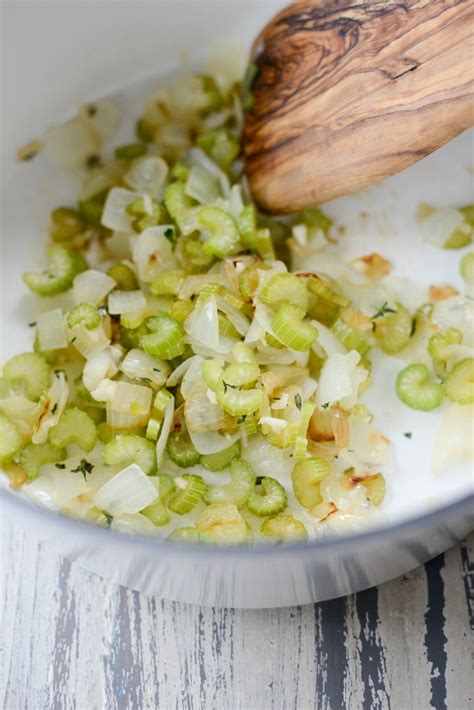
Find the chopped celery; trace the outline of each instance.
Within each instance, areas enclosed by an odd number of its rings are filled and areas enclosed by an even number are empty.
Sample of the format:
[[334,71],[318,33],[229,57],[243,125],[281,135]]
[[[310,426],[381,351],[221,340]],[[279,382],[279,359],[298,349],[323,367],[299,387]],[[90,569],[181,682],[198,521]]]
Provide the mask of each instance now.
[[130,144],[117,147],[114,152],[116,158],[120,160],[130,161],[142,156],[147,152],[147,147],[142,143],[136,143],[134,144]]
[[167,452],[170,458],[180,467],[185,468],[199,464],[200,455],[194,447],[187,433],[184,430],[180,432],[171,432],[168,438],[167,447]]
[[305,508],[311,508],[322,502],[322,497],[320,493],[320,482],[331,474],[331,469],[328,461],[321,458],[306,458],[297,462],[293,470],[292,477],[292,482],[295,495],[299,503]]
[[16,425],[2,413],[0,413],[0,465],[4,464],[12,460],[16,455],[22,444],[22,436]]
[[[381,348],[386,352],[390,354],[394,354],[398,352],[406,346],[410,340],[413,327],[413,319],[409,311],[397,302],[396,312],[385,315],[379,320],[377,320],[375,330],[375,335]],[[367,353],[360,353],[364,355]]]
[[101,225],[101,220],[105,202],[109,191],[109,189],[107,188],[79,203],[78,210],[81,217],[85,222],[97,227]]
[[277,515],[264,521],[260,529],[262,535],[278,542],[295,542],[304,541],[308,539],[307,531],[304,525],[298,520],[292,516],[288,515]]
[[413,409],[425,411],[430,411],[438,407],[441,403],[443,399],[443,389],[441,385],[432,381],[428,367],[423,364],[413,364],[403,369],[398,375],[396,379],[396,391],[398,396],[402,402]]
[[159,495],[158,499],[145,509],[140,512],[147,517],[157,526],[162,526],[168,524],[170,520],[169,514],[163,501],[168,496],[175,490],[175,486],[172,477],[167,474],[160,474],[159,477],[158,493]]
[[20,463],[30,480],[35,478],[39,475],[41,467],[46,464],[54,464],[65,460],[67,456],[66,448],[59,447],[48,441],[42,444],[36,444],[30,443],[23,449],[20,455]]
[[182,232],[185,225],[185,221],[190,209],[196,204],[192,199],[185,194],[185,187],[183,183],[179,182],[172,182],[165,190],[164,200],[167,211],[178,225]]
[[460,344],[463,339],[463,334],[458,328],[449,328],[443,333],[438,332],[431,336],[428,342],[428,352],[432,359],[435,371],[438,377],[444,378],[447,371],[447,362],[450,346]]
[[308,295],[307,290],[303,282],[295,275],[288,273],[279,273],[273,275],[264,285],[260,292],[260,297],[263,302],[269,306],[276,307],[286,303],[291,304],[301,309],[305,314],[308,308]]
[[115,263],[107,270],[106,274],[116,281],[116,289],[124,291],[133,291],[139,288],[139,284],[135,275],[131,268],[127,264],[121,263]]
[[464,405],[474,403],[474,358],[468,357],[458,362],[448,374],[445,381],[445,391],[448,398],[453,402]]
[[200,542],[216,544],[218,545],[239,544],[246,542],[247,536],[247,526],[236,506],[225,502],[219,502],[209,506],[206,510],[201,513],[196,522]]
[[280,307],[272,321],[272,328],[276,337],[282,344],[291,349],[302,352],[309,350],[316,340],[318,336],[318,332],[316,328],[309,323],[304,321],[304,311],[292,305],[287,304]]
[[284,488],[276,479],[268,477],[264,477],[258,487],[251,492],[247,500],[247,506],[250,512],[260,517],[275,515],[283,511],[287,505],[287,496]]
[[108,465],[121,465],[126,466],[133,463],[139,466],[143,472],[149,475],[156,469],[156,458],[155,445],[143,437],[136,435],[118,435],[104,447],[103,453],[104,463]]
[[81,271],[86,269],[87,265],[83,257],[76,252],[71,251],[59,245],[53,245],[48,252],[50,263],[50,268],[42,272],[27,272],[23,274],[23,280],[28,287],[35,293],[41,296],[53,296],[68,290],[72,285],[75,276]]
[[199,541],[199,537],[197,529],[193,527],[187,526],[185,527],[180,527],[173,530],[167,538],[167,541],[174,542],[195,543]]
[[467,285],[474,286],[474,252],[470,252],[466,254],[461,258],[459,270],[462,277]]
[[206,485],[201,477],[194,474],[183,474],[182,478],[186,486],[180,489],[177,493],[173,495],[168,504],[169,509],[176,514],[183,515],[189,513],[202,499],[206,491]]
[[79,327],[84,327],[88,330],[93,330],[100,326],[102,320],[99,311],[93,306],[87,303],[83,303],[70,310],[66,317],[66,323],[69,329],[73,329]]
[[53,446],[60,448],[65,447],[73,443],[77,445],[82,449],[86,451],[91,451],[96,443],[97,435],[97,429],[91,417],[83,411],[77,408],[72,408],[63,412],[56,426],[52,427],[49,432],[49,439]]
[[233,460],[239,456],[240,452],[240,442],[236,442],[228,448],[213,454],[201,455],[199,463],[206,469],[213,472],[219,472],[229,467]]
[[206,254],[220,258],[223,258],[235,252],[239,243],[239,234],[237,226],[232,216],[220,208],[214,207],[204,207],[199,212],[197,218],[198,226],[210,236],[204,243],[203,247]]
[[350,301],[351,300],[336,292],[329,282],[328,278],[317,274],[308,274],[309,277],[306,283],[308,290],[321,299],[336,307],[345,308],[350,305]]
[[207,504],[223,502],[235,504],[240,509],[246,502],[253,489],[255,482],[255,475],[250,465],[241,459],[237,458],[232,460],[230,465],[231,473],[231,482],[226,485],[208,486],[204,499]]
[[50,235],[53,241],[63,243],[67,243],[72,241],[84,230],[85,226],[80,214],[75,210],[70,208],[62,207],[54,210],[51,215],[52,224],[50,230]]
[[146,321],[147,330],[152,332],[144,335],[140,339],[140,346],[150,355],[166,360],[172,359],[183,354],[185,348],[183,339],[184,335],[184,329],[179,323],[169,316],[165,315],[153,316]]
[[182,270],[170,270],[172,271],[167,271],[160,274],[154,279],[150,285],[151,292],[156,295],[178,295],[185,279],[185,272]]
[[190,314],[194,308],[193,303],[189,301],[179,300],[173,303],[170,309],[169,314],[171,318],[172,318],[181,325],[183,325],[185,321]]
[[361,335],[345,322],[342,318],[338,318],[331,329],[336,336],[348,351],[355,350],[363,357],[370,351],[370,345]]
[[223,371],[223,368],[219,361],[213,359],[211,360],[205,360],[202,365],[201,369],[201,373],[205,382],[209,388],[215,391],[218,389],[219,383],[219,379],[222,375]]
[[213,256],[207,253],[204,249],[204,245],[201,241],[197,240],[192,235],[188,237],[183,237],[183,257],[187,271],[194,273],[201,273],[208,270],[211,266],[214,260]]
[[36,402],[44,390],[48,388],[50,383],[50,371],[49,367],[43,358],[39,355],[35,353],[23,353],[12,358],[6,363],[3,369],[3,377],[12,384],[16,384],[25,387],[28,397]]
[[296,458],[305,458],[307,451],[307,432],[310,420],[315,409],[315,404],[307,401],[302,404],[300,421],[298,425],[295,442],[294,454]]
[[261,262],[257,261],[246,267],[239,277],[239,291],[243,300],[250,303],[253,299],[259,283],[259,277],[258,270],[268,270],[268,266]]

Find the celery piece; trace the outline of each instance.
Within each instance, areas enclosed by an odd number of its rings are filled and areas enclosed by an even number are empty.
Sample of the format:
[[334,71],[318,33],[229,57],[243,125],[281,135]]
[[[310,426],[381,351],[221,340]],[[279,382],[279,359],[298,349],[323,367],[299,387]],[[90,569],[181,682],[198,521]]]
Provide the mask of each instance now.
[[150,317],[146,322],[147,329],[152,332],[140,338],[140,346],[150,355],[166,360],[172,359],[183,354],[185,347],[183,340],[184,334],[184,329],[179,323],[168,315]]
[[295,275],[288,273],[278,273],[269,278],[263,286],[260,292],[260,297],[263,302],[269,306],[276,307],[288,303],[299,308],[306,313],[308,306],[308,294],[305,284]]
[[317,274],[309,274],[309,277],[306,283],[308,290],[321,299],[338,308],[347,308],[350,304],[350,300],[336,291],[330,283],[328,278]]
[[93,330],[100,326],[102,320],[99,311],[92,305],[86,303],[82,303],[70,310],[66,317],[66,321],[67,327],[71,330],[78,327],[84,327],[88,330]]
[[77,408],[71,408],[62,413],[56,426],[52,427],[49,432],[49,439],[53,446],[61,448],[73,443],[77,445],[82,449],[86,451],[91,451],[94,447],[97,437],[97,429],[91,417],[83,411]]
[[263,522],[260,531],[263,535],[277,542],[287,542],[287,543],[304,541],[308,539],[308,534],[305,525],[291,515],[277,515],[277,516],[269,518]]
[[281,306],[272,320],[272,328],[276,337],[282,344],[291,349],[302,352],[309,350],[316,340],[318,336],[318,332],[316,328],[309,323],[304,321],[304,311],[292,305],[287,304]]
[[115,157],[119,160],[131,161],[135,159],[144,155],[147,151],[147,146],[142,143],[136,143],[132,144],[129,144],[117,147],[114,152]]
[[177,493],[173,495],[168,504],[169,509],[176,514],[183,515],[189,513],[202,499],[206,491],[206,485],[201,477],[194,474],[183,474],[182,479],[184,479],[185,487],[180,489]]
[[207,504],[220,503],[220,502],[231,503],[240,508],[245,504],[254,487],[255,481],[255,475],[251,466],[240,458],[234,458],[230,464],[231,474],[231,483],[224,485],[208,486],[204,499]]
[[183,527],[177,528],[173,531],[170,534],[166,539],[171,542],[198,543],[199,537],[197,529],[193,527],[187,526]]
[[74,209],[65,207],[61,207],[54,210],[51,214],[51,220],[50,235],[53,241],[63,243],[67,243],[73,240],[84,230],[85,226],[80,214]]
[[35,353],[23,353],[12,358],[6,363],[3,369],[3,377],[10,383],[25,387],[27,395],[30,399],[37,401],[44,390],[48,388],[50,383],[50,371],[49,367],[43,358],[39,355]]
[[331,473],[329,462],[324,459],[318,458],[306,458],[297,462],[292,473],[292,482],[295,495],[299,503],[305,508],[311,508],[322,502],[322,497],[320,494],[320,482]]
[[446,394],[451,401],[462,405],[474,403],[474,358],[469,357],[463,359],[454,366],[447,376],[445,382],[445,390]]
[[388,354],[394,354],[398,352],[406,346],[410,340],[413,326],[413,319],[409,311],[397,302],[396,307],[396,312],[387,314],[377,321],[375,329],[375,336],[381,348]]
[[84,221],[95,226],[100,226],[104,205],[108,196],[109,188],[107,188],[79,203],[78,210],[79,214]]
[[355,350],[363,357],[370,351],[370,344],[355,330],[345,322],[342,318],[338,318],[331,328],[332,331],[348,351]]
[[236,252],[239,242],[239,234],[236,222],[230,214],[219,208],[215,207],[205,207],[199,210],[197,217],[197,224],[202,229],[210,236],[204,243],[203,247],[205,254],[222,258]]
[[241,544],[247,541],[247,527],[245,522],[238,510],[237,506],[224,502],[219,502],[211,505],[201,513],[196,522],[200,542],[212,544],[223,545]]
[[269,477],[264,477],[260,482],[261,492],[255,488],[250,494],[247,500],[247,507],[250,512],[260,517],[275,515],[283,511],[287,505],[287,496],[284,488],[276,479]]
[[121,263],[115,263],[107,270],[106,274],[116,281],[116,289],[123,291],[133,291],[138,289],[139,285],[136,277],[133,271],[127,264]]
[[150,441],[143,437],[136,435],[118,435],[104,447],[103,454],[104,463],[108,465],[114,465],[123,464],[124,467],[133,463],[139,466],[143,472],[149,475],[156,469],[156,458],[155,445]]
[[435,371],[438,377],[444,378],[447,371],[447,360],[449,353],[450,346],[460,344],[463,339],[463,334],[458,328],[449,328],[444,332],[438,332],[432,335],[428,342],[428,352],[431,357]]
[[170,458],[180,467],[185,468],[193,466],[198,464],[200,456],[194,447],[187,433],[184,430],[180,432],[171,432],[168,438],[167,447],[167,452]]
[[60,245],[56,244],[49,248],[48,253],[50,261],[50,268],[42,272],[25,272],[22,277],[25,284],[35,293],[41,296],[53,296],[66,291],[71,287],[75,276],[81,271],[86,269],[87,265],[83,257],[76,252],[71,251]]
[[192,199],[185,194],[185,187],[183,183],[179,182],[172,182],[165,190],[164,197],[165,207],[170,215],[182,231],[185,221],[190,209],[196,204]]
[[182,270],[170,270],[161,273],[151,282],[150,287],[151,292],[157,296],[164,295],[169,295],[178,296],[185,279],[185,272]]
[[5,464],[13,459],[16,455],[22,444],[22,437],[20,432],[16,425],[2,413],[0,413],[0,465]]
[[424,411],[430,411],[436,408],[441,404],[444,395],[442,386],[432,381],[430,377],[430,372],[427,366],[423,364],[412,364],[402,370],[398,375],[396,379],[396,391],[398,396],[402,402],[411,408]]
[[21,451],[20,458],[20,463],[30,480],[35,478],[39,475],[41,467],[46,464],[54,464],[65,460],[67,456],[66,448],[54,446],[49,440],[42,444],[36,444],[30,443]]
[[229,467],[233,460],[239,456],[240,452],[240,443],[236,442],[222,451],[212,454],[201,455],[200,460],[200,465],[206,469],[213,472],[219,472]]

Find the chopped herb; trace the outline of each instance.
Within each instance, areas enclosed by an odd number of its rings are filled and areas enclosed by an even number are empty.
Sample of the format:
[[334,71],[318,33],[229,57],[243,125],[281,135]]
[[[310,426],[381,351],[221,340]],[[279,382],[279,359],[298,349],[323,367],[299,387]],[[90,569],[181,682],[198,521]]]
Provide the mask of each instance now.
[[325,409],[327,409],[328,408],[330,403],[329,402],[325,402],[327,403],[322,404],[322,408]]
[[84,480],[87,480],[87,474],[91,473],[95,465],[91,463],[84,459],[83,460],[82,458],[80,463],[76,468],[71,470],[73,473],[77,472],[82,474],[84,478]]
[[95,168],[102,167],[101,155],[97,154],[90,154],[86,159],[86,160],[85,164],[87,169],[91,169]]
[[56,412],[58,407],[58,403],[55,403],[51,411],[51,413],[53,416]]
[[55,467],[62,470],[66,468],[65,464],[63,463],[57,463],[56,462]]
[[237,424],[241,424],[244,423],[247,417],[247,415],[243,414],[245,415],[241,415],[237,420]]
[[224,393],[226,393],[228,388],[233,389],[240,389],[240,387],[235,385],[232,385],[223,381],[224,391]]
[[264,477],[262,476],[257,476],[256,479],[256,485],[261,485],[262,482]]
[[151,384],[152,382],[153,381],[149,378],[145,377],[140,377],[139,379],[146,384]]
[[89,117],[93,117],[96,115],[97,111],[97,107],[93,104],[89,104],[87,107],[87,112]]
[[164,231],[164,235],[167,240],[171,243],[173,251],[174,251],[177,242],[174,234],[174,230],[171,226]]
[[404,432],[404,436],[409,439],[413,438],[412,437],[412,432]]
[[376,312],[372,317],[372,320],[382,317],[388,313],[394,313],[397,311],[396,310],[389,307],[387,302],[385,302]]
[[417,326],[417,322],[416,318],[413,318],[412,321],[410,335],[410,337],[413,337],[416,331]]
[[105,512],[104,511],[104,516],[106,519],[108,529],[110,527],[113,520],[113,516]]
[[298,410],[301,410],[302,406],[302,402],[301,397],[299,393],[297,393],[294,398],[295,400],[296,408],[297,406]]
[[71,341],[71,345],[72,344],[76,341],[77,337],[78,336],[74,336],[71,340],[70,343]]
[[153,367],[153,369],[152,367],[153,371],[157,372],[161,372],[161,369],[159,368]]
[[29,322],[28,325],[30,327],[34,327],[38,324],[37,323],[36,321],[31,321],[33,322]]

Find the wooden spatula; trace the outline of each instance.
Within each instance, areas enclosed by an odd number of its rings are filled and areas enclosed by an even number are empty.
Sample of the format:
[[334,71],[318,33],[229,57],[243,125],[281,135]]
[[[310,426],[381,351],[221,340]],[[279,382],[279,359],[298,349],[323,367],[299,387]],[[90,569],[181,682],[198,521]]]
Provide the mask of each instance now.
[[244,136],[244,152],[248,177],[253,195],[264,209],[274,212],[287,212],[316,205],[375,183],[405,168],[429,154],[474,124],[473,91],[474,67],[474,1],[470,0],[317,0],[293,3],[283,10],[264,28],[254,44],[252,60],[256,65],[256,75],[251,88],[251,106],[246,113]]

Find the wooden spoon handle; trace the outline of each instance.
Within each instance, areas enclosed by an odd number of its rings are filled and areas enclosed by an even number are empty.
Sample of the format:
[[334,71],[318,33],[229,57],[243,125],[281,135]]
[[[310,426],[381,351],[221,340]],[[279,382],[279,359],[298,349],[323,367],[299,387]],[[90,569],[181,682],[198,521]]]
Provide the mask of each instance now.
[[280,12],[258,37],[253,50],[258,72],[252,88],[254,105],[246,114],[244,134],[244,152],[251,191],[262,207],[270,211],[287,212],[319,204],[370,185],[409,166],[432,152],[474,124],[473,93],[474,65],[473,42],[474,5],[472,0],[318,0],[294,3]]

